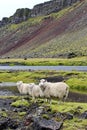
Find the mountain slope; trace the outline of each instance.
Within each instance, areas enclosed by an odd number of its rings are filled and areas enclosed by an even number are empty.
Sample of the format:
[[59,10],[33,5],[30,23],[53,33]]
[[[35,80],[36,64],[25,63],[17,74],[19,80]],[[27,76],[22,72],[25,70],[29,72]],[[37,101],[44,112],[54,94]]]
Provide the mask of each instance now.
[[32,18],[30,18],[25,22],[18,24],[13,24],[5,26],[1,28],[0,29],[0,56],[3,57],[65,57],[82,56],[87,55],[87,9],[87,1],[85,0],[86,1],[78,2],[69,7],[65,8],[57,13],[53,13],[49,15],[45,16],[40,16]]

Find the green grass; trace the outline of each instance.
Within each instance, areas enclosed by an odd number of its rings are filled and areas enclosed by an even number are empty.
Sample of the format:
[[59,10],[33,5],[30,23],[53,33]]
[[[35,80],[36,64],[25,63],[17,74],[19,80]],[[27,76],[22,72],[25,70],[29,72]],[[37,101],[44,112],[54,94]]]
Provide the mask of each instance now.
[[1,111],[0,109],[0,116],[5,117],[7,117],[7,115],[5,111]]
[[81,113],[87,110],[87,104],[85,103],[79,103],[71,102],[67,102],[60,104],[58,104],[58,102],[53,100],[53,101],[50,107],[51,107],[52,111],[57,112],[65,112],[63,113],[68,112],[69,112],[73,114],[77,109],[78,107],[82,107],[82,109],[80,109],[80,113]]
[[82,120],[80,119],[74,118],[73,120],[69,120],[64,122],[63,129],[66,130],[86,130],[87,126],[87,120],[83,119]]
[[[68,113],[75,114],[73,113],[78,111],[79,113],[80,114],[87,110],[87,104],[85,103],[81,103],[67,102],[63,104],[57,105],[55,100],[54,102],[53,100],[53,105],[52,103],[50,107],[53,113],[54,112],[61,112],[63,113],[70,112]],[[85,130],[85,129],[87,126],[87,119],[84,119],[78,118],[74,116],[73,119],[69,120],[65,120],[63,124],[63,129],[66,130]],[[80,107],[82,109],[77,109]],[[55,120],[60,120],[58,119],[57,119]]]
[[86,66],[87,64],[87,57],[86,56],[84,57],[78,57],[69,59],[59,58],[34,58],[25,60],[23,59],[0,59],[0,64],[7,64],[11,66],[17,65],[18,64],[22,65],[35,66],[55,66],[59,65],[74,66]]
[[87,83],[86,79],[80,78],[72,78],[67,81],[68,85],[70,85],[71,89],[74,90],[72,89],[79,91],[83,92],[81,91],[85,92],[86,91],[87,93]]
[[[0,71],[0,82],[13,82],[22,81],[28,83],[35,82],[37,84],[39,83],[40,79],[44,78],[48,79],[46,78],[54,78],[54,79],[61,76],[62,77],[63,77],[65,81],[70,87],[70,91],[74,91],[82,93],[86,93],[87,95],[87,72],[70,71],[69,72],[65,71],[67,72],[61,71],[55,71],[49,70],[45,70],[43,71],[30,71],[32,72],[26,71],[12,71],[14,72],[10,71]],[[4,87],[6,88],[0,87],[1,91],[3,89],[9,89],[11,91],[16,91],[17,93],[17,88],[15,87]]]
[[26,112],[18,112],[18,115],[21,116],[25,116],[26,114]]
[[[23,99],[22,100],[18,100],[14,102],[12,102],[11,106],[16,107],[23,106],[28,107],[29,106],[29,102],[27,100]],[[23,112],[22,114],[24,114]]]

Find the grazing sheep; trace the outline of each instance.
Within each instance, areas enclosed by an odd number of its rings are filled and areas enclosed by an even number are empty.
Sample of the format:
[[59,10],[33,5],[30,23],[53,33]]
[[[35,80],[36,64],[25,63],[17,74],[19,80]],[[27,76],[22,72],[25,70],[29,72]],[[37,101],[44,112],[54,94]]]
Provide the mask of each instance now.
[[32,84],[34,83],[29,84],[21,82],[23,81],[18,81],[16,84],[19,92],[21,93],[19,94],[29,94],[29,88],[31,84]]
[[44,98],[45,97],[50,99],[50,97],[56,97],[60,99],[61,100],[65,99],[64,100],[67,98],[69,91],[69,87],[66,83],[62,82],[58,82],[54,83],[48,82],[44,79],[43,79],[41,80],[40,81],[39,85],[42,90],[44,94]]
[[32,97],[34,101],[36,97],[43,97],[43,93],[39,85],[33,84],[31,84],[29,88],[27,89],[29,89],[29,93],[28,94],[32,96]]

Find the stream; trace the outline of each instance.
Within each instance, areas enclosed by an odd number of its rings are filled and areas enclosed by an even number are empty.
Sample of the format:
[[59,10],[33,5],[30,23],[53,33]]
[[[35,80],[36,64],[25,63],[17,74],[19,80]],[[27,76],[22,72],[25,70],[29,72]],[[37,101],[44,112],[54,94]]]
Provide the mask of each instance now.
[[67,71],[77,70],[78,71],[87,71],[87,66],[0,66],[0,70],[14,70],[12,71],[21,70],[54,70]]

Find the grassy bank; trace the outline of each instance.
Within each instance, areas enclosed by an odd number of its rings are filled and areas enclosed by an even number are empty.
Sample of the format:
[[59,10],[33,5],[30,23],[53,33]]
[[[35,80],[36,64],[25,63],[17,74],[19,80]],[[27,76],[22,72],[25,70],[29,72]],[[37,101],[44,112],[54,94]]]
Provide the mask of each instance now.
[[0,64],[3,64],[4,66],[4,64],[12,66],[17,65],[21,65],[36,66],[55,66],[59,65],[74,66],[86,66],[87,64],[87,57],[75,57],[77,58],[66,59],[62,58],[64,59],[54,58],[38,58],[24,59],[0,59]]
[[87,72],[83,72],[73,71],[69,72],[71,71],[67,72],[59,71],[55,71],[49,70],[51,71],[45,70],[43,71],[0,71],[0,82],[16,82],[22,80],[24,82],[30,83],[31,82],[39,83],[39,80],[43,78],[47,79],[52,82],[56,82],[61,79],[62,80],[63,80],[70,86],[70,90],[73,91],[84,93],[86,93],[87,95]]

